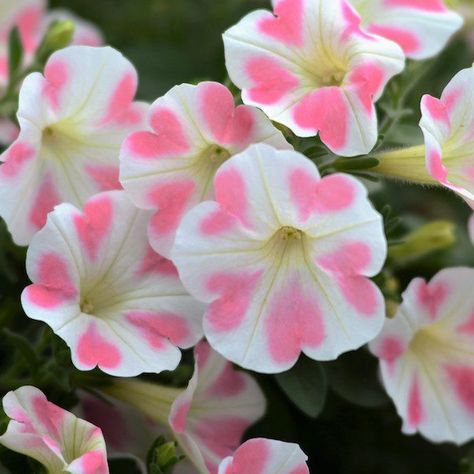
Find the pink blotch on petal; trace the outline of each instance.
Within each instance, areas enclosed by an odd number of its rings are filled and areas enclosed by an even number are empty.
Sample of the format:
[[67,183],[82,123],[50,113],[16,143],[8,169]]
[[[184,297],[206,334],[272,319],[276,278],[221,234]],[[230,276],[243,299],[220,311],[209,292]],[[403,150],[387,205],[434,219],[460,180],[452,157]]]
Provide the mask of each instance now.
[[348,106],[341,88],[332,86],[322,88],[305,96],[294,109],[293,117],[297,125],[302,128],[311,131],[315,133],[319,131],[322,141],[334,150],[341,149],[346,145],[348,137],[348,125],[349,115]]
[[69,301],[73,301],[77,297],[78,293],[74,283],[69,273],[67,262],[60,256],[54,253],[48,253],[41,256],[37,265],[37,282],[29,286],[25,289],[26,296],[29,302],[38,306],[49,309]]
[[118,84],[109,101],[105,115],[101,121],[101,124],[105,124],[119,117],[128,107],[132,101],[136,91],[137,83],[137,79],[135,74],[129,72],[124,75]]
[[290,472],[290,474],[308,474],[309,472],[308,466],[306,464],[302,464],[304,465],[299,466]]
[[374,97],[380,90],[382,88],[385,81],[385,74],[382,68],[378,65],[368,63],[370,64],[363,64],[355,68],[350,75],[350,83],[356,87],[357,93],[358,96],[365,109],[368,116],[372,116],[374,111],[373,103]]
[[289,46],[299,46],[303,44],[303,0],[279,0],[274,9],[275,17],[270,17],[262,19],[258,24],[258,28],[260,32],[269,36]]
[[137,274],[140,276],[145,276],[148,274],[156,274],[166,276],[175,277],[179,276],[177,270],[174,264],[169,260],[157,253],[149,246],[148,246],[147,250],[143,259],[138,269]]
[[300,82],[297,77],[285,69],[283,65],[276,60],[264,57],[254,57],[247,62],[245,68],[248,75],[255,85],[248,90],[249,99],[263,105],[268,105],[276,103],[281,100],[284,96],[298,87]]
[[387,337],[382,340],[379,352],[378,353],[379,358],[385,362],[392,369],[397,361],[403,354],[406,347],[404,343],[400,340],[394,337]]
[[326,270],[329,271],[342,274],[357,274],[364,270],[370,263],[372,258],[371,249],[365,243],[356,241],[342,245],[337,251],[319,258],[317,263]]
[[50,175],[46,175],[43,179],[32,205],[29,215],[29,220],[33,227],[40,229],[45,225],[48,213],[52,211],[55,206],[61,202],[61,200],[54,181]]
[[320,212],[330,212],[341,211],[348,208],[353,204],[356,196],[356,191],[354,183],[347,177],[335,174],[322,178],[316,185],[315,208]]
[[269,461],[271,456],[271,452],[267,441],[260,439],[253,439],[244,443],[235,453],[233,461],[234,474],[241,474],[248,473],[249,469],[253,469],[256,474],[260,474],[265,472],[265,466]]
[[186,210],[196,188],[196,184],[191,180],[178,180],[174,182],[154,186],[148,194],[148,202],[155,207],[157,211],[150,220],[149,229],[152,235],[157,235],[158,237],[175,232],[180,222],[183,215]]
[[32,400],[32,407],[35,415],[43,426],[42,427],[44,431],[53,436],[59,437],[61,427],[64,417],[64,412],[56,406],[49,402],[42,396],[35,396]]
[[240,172],[234,168],[227,168],[219,172],[218,173],[214,181],[214,191],[216,201],[226,210],[231,214],[239,219],[242,224],[249,226],[248,217],[248,196],[245,182]]
[[442,122],[449,126],[450,122],[449,116],[448,116],[446,108],[442,101],[432,96],[427,95],[422,98],[423,105],[427,110],[433,120],[437,121]]
[[207,364],[209,360],[211,353],[211,348],[207,341],[202,340],[195,346],[194,351],[195,358],[197,359],[197,363],[199,370],[202,370]]
[[190,408],[190,400],[185,402],[180,402],[179,406],[176,408],[173,407],[173,413],[171,414],[169,422],[173,430],[178,433],[182,433],[186,430],[187,420],[188,415]]
[[378,291],[376,286],[370,279],[360,276],[356,276],[352,277],[340,278],[339,283],[342,291],[347,300],[357,311],[363,315],[368,316],[375,314],[379,306]]
[[217,83],[205,83],[199,86],[200,106],[202,115],[210,130],[217,141],[222,144],[249,144],[254,127],[254,120],[253,115],[249,108],[243,105],[235,108],[233,96],[228,89],[222,85]]
[[442,157],[439,151],[435,150],[430,150],[432,151],[428,151],[428,155],[427,164],[428,170],[432,176],[434,178],[443,184],[447,184],[447,179],[448,173],[447,169],[443,164]]
[[91,260],[96,260],[99,254],[99,250],[105,241],[110,232],[113,218],[113,206],[109,196],[101,196],[101,197],[93,199],[85,204],[83,213],[74,216],[74,224],[81,243],[87,254]]
[[453,390],[461,403],[463,404],[464,408],[468,410],[472,416],[474,413],[474,370],[472,367],[460,366],[450,366],[446,368],[449,379],[452,385]]
[[117,190],[121,190],[122,187],[119,181],[119,170],[117,166],[101,165],[87,165],[85,168],[86,172],[93,180],[100,191]]
[[420,48],[420,42],[417,36],[412,32],[399,27],[382,25],[373,24],[368,27],[368,31],[373,34],[378,35],[393,41],[399,45],[403,50],[405,54],[413,54],[417,52]]
[[17,176],[25,165],[28,162],[36,156],[36,151],[29,145],[25,143],[21,142],[17,142],[11,146],[7,152],[6,160],[4,164],[0,166],[0,175],[10,178]]
[[214,383],[206,390],[210,397],[222,398],[236,396],[244,390],[246,386],[246,381],[242,374],[236,371],[232,365],[233,364],[227,362],[224,368]]
[[127,314],[126,318],[128,322],[138,329],[140,333],[153,348],[158,350],[164,347],[164,341],[167,339],[175,345],[183,344],[189,336],[189,329],[181,316],[171,313],[159,313],[140,311],[135,311]]
[[442,0],[384,0],[385,7],[405,7],[430,12],[446,12],[447,9]]
[[221,234],[230,230],[234,227],[236,223],[236,219],[224,209],[218,209],[211,213],[202,220],[200,224],[200,230],[203,234],[213,236]]
[[415,375],[412,381],[410,388],[409,395],[407,411],[408,417],[408,423],[411,428],[415,429],[420,425],[423,420],[425,415],[422,403],[418,379]]
[[291,198],[298,211],[299,218],[305,220],[311,215],[315,208],[316,194],[316,188],[320,180],[304,169],[295,169],[290,173],[289,180]]
[[207,285],[208,291],[220,295],[218,299],[210,304],[206,316],[207,320],[214,330],[220,332],[228,332],[240,326],[251,303],[255,290],[262,275],[262,271],[251,273],[246,272],[234,273],[226,273],[214,274],[208,281]]
[[341,3],[343,17],[345,21],[346,25],[342,35],[342,40],[345,41],[351,36],[353,35],[371,39],[371,37],[361,30],[360,26],[361,20],[359,15],[354,9],[346,0]]
[[469,336],[474,336],[474,313],[472,313],[466,322],[461,325],[457,327],[457,331],[462,334]]
[[427,309],[432,320],[435,319],[439,311],[440,306],[442,305],[448,295],[448,289],[445,283],[441,282],[428,284],[424,281],[420,281],[416,293],[419,304]]
[[289,282],[283,291],[271,300],[269,312],[265,322],[265,333],[270,353],[273,360],[279,363],[288,363],[296,361],[302,349],[306,347],[315,348],[321,345],[325,338],[325,331],[323,317],[316,301],[303,292],[298,281]]
[[86,331],[80,336],[77,348],[77,356],[80,362],[87,367],[92,368],[97,365],[102,368],[109,369],[114,369],[121,363],[121,353],[115,345],[110,343],[102,337],[97,329],[96,324],[92,322]]
[[159,156],[169,156],[169,155],[185,153],[189,150],[190,146],[184,130],[179,118],[173,110],[163,107],[156,108],[152,108],[152,114],[150,119],[150,123],[153,129],[159,138],[159,145],[156,150],[155,154]]
[[44,88],[44,93],[54,110],[59,107],[59,99],[61,94],[69,79],[69,76],[67,64],[60,60],[54,59],[49,61],[48,61],[45,67],[44,74],[46,81]]
[[81,466],[84,470],[84,473],[91,474],[96,474],[108,472],[107,464],[105,459],[103,453],[96,451],[92,451],[87,453],[81,457]]
[[43,8],[36,6],[31,6],[31,7],[24,9],[20,16],[16,20],[16,25],[18,28],[23,47],[27,53],[32,53],[38,47],[38,34],[43,16]]

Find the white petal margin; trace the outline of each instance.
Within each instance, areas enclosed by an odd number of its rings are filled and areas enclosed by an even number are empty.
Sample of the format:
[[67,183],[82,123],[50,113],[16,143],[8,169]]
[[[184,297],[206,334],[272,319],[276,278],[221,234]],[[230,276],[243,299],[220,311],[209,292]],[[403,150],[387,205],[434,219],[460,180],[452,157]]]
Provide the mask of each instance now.
[[0,157],[4,163],[0,167],[0,214],[6,222],[15,242],[21,245],[28,245],[33,235],[45,224],[47,214],[56,205],[66,201],[80,207],[91,196],[100,191],[121,188],[118,181],[119,167],[118,156],[122,140],[131,132],[143,126],[145,104],[132,102],[137,86],[137,74],[131,63],[117,51],[109,47],[72,46],[54,53],[46,64],[44,74],[32,73],[24,81],[20,91],[18,117],[20,133],[17,139]]
[[448,8],[443,0],[349,0],[361,17],[363,27],[371,33],[382,36],[399,44],[407,57],[418,60],[426,59],[436,55],[444,48],[449,40],[463,26],[463,20],[462,16]]
[[240,446],[232,456],[228,457],[222,461],[219,467],[218,474],[309,474],[309,470],[306,462],[308,458],[297,444],[262,438],[257,438],[248,440]]
[[230,156],[243,150],[252,143],[263,142],[282,149],[291,148],[282,134],[260,110],[246,105],[235,106],[231,92],[224,85],[214,82],[202,82],[197,85],[183,84],[176,86],[153,103],[148,114],[149,129],[133,133],[127,137],[121,149],[120,178],[127,194],[138,207],[155,211],[149,226],[150,243],[156,251],[168,258],[173,243],[176,229],[184,213],[194,205],[213,196],[212,181],[217,168]]
[[427,95],[423,96],[421,104],[422,117],[420,122],[420,126],[424,134],[426,151],[426,165],[430,174],[444,186],[452,190],[465,200],[474,209],[474,67],[462,70],[456,74],[444,90],[440,99]]
[[241,89],[244,103],[261,108],[271,119],[287,126],[296,134],[301,137],[320,135],[322,141],[335,153],[346,156],[351,156],[368,153],[374,147],[377,137],[377,119],[373,102],[380,97],[387,82],[404,68],[404,53],[397,44],[384,38],[367,34],[359,28],[360,18],[345,0],[273,0],[274,13],[264,10],[253,11],[223,34],[227,70],[232,81]]
[[341,174],[320,178],[316,165],[298,152],[276,150],[265,144],[251,146],[222,165],[214,180],[216,200],[201,203],[186,214],[178,230],[172,256],[184,285],[192,295],[209,305],[204,320],[204,332],[211,346],[229,360],[255,371],[273,373],[285,371],[295,363],[301,352],[316,360],[331,360],[344,352],[357,348],[374,338],[382,327],[384,318],[384,303],[380,290],[368,279],[380,271],[386,256],[386,244],[381,217],[372,207],[364,187],[354,178]]
[[204,340],[195,347],[195,370],[186,390],[179,395],[173,403],[169,417],[169,423],[182,450],[199,472],[215,474],[221,460],[237,448],[246,429],[260,418],[264,413],[266,404],[263,394],[258,385],[249,375],[235,370],[231,364],[211,349]]
[[12,450],[33,458],[41,463],[47,470],[51,474],[66,472],[73,474],[109,474],[107,463],[106,446],[100,429],[92,424],[55,405],[47,400],[43,392],[33,386],[23,386],[16,390],[7,393],[3,399],[3,407],[10,420],[6,431],[0,438],[0,444]]
[[393,319],[387,319],[381,333],[370,345],[370,349],[380,360],[380,367],[385,388],[392,399],[403,422],[403,431],[408,434],[418,432],[430,441],[463,444],[474,437],[474,295],[472,291],[474,283],[474,269],[458,267],[441,270],[429,283],[420,278],[413,280],[403,294],[403,302]]
[[27,254],[27,272],[33,283],[22,293],[22,306],[29,317],[46,322],[71,348],[73,362],[80,370],[89,370],[97,366],[109,374],[120,376],[134,376],[144,372],[159,372],[176,368],[181,356],[178,347],[187,348],[193,346],[202,336],[201,322],[203,307],[184,290],[173,264],[153,251],[147,242],[146,229],[149,213],[136,209],[121,191],[108,191],[95,196],[86,203],[82,212],[70,204],[62,204],[49,214],[46,226],[34,236]]

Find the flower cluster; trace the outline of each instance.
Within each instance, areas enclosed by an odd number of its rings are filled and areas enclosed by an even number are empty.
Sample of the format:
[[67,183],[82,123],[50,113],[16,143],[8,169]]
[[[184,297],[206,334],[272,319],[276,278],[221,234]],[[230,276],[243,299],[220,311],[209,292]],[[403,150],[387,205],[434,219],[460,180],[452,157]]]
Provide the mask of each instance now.
[[[466,267],[442,269],[429,283],[418,277],[409,284],[393,318],[385,318],[387,290],[377,278],[386,263],[388,243],[383,219],[372,203],[364,182],[337,169],[337,164],[362,161],[354,156],[370,153],[380,139],[375,105],[391,79],[404,70],[406,58],[420,60],[437,55],[462,24],[462,18],[438,0],[273,0],[273,11],[253,11],[223,34],[227,72],[242,96],[216,81],[177,85],[150,104],[134,101],[139,78],[132,64],[118,51],[102,44],[100,32],[65,12],[47,12],[43,1],[24,0],[0,6],[0,88],[8,85],[8,36],[14,25],[18,28],[27,71],[51,20],[68,18],[77,23],[72,45],[51,54],[42,71],[36,70],[22,79],[17,111],[18,135],[0,157],[0,212],[16,245],[27,245],[26,268],[30,282],[20,300],[27,317],[43,322],[68,345],[73,365],[80,371],[99,370],[115,377],[98,386],[100,397],[81,394],[80,419],[48,401],[40,390],[26,385],[5,395],[3,403],[10,422],[0,444],[38,460],[49,473],[103,474],[108,472],[106,452],[133,455],[144,464],[144,446],[161,434],[172,437],[187,460],[175,468],[205,474],[308,474],[307,456],[296,444],[258,437],[242,443],[245,431],[265,414],[265,397],[256,380],[232,365],[259,373],[276,374],[290,370],[302,354],[315,361],[329,361],[367,344],[380,361],[383,384],[403,421],[403,432],[419,432],[429,440],[462,443],[474,438],[474,270]],[[460,195],[474,208],[474,73],[472,67],[457,74],[439,99],[425,94],[421,102],[424,145],[413,149],[377,152],[374,173],[431,183],[436,181]],[[182,358],[181,350],[194,347],[194,372],[185,389],[130,377],[176,370]],[[310,160],[307,138],[333,162]]]

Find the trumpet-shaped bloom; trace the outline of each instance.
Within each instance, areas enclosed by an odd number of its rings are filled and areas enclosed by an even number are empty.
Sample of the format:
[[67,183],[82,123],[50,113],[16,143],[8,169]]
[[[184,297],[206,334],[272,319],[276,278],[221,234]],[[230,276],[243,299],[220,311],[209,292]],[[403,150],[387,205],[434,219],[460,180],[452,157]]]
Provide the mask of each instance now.
[[138,207],[156,211],[149,225],[149,236],[152,247],[165,256],[169,255],[180,219],[189,208],[203,200],[213,198],[212,181],[217,168],[228,158],[253,143],[264,142],[279,148],[291,148],[282,135],[259,109],[243,105],[235,107],[232,95],[225,86],[214,82],[203,82],[196,86],[185,84],[174,87],[163,97],[156,100],[151,107],[149,114],[150,131],[135,132],[125,141],[121,151],[121,181],[128,195]]
[[21,130],[18,138],[4,153],[0,158],[5,163],[0,166],[0,214],[5,220],[16,243],[23,245],[28,244],[33,236],[45,223],[47,214],[57,203],[68,202],[79,207],[91,196],[100,191],[119,188],[118,175],[118,156],[121,143],[127,134],[141,126],[143,115],[143,104],[132,103],[137,83],[137,76],[134,68],[120,53],[109,47],[97,48],[85,46],[73,46],[54,53],[47,62],[44,74],[32,73],[25,79],[20,92],[18,118]]
[[474,206],[474,66],[457,73],[444,90],[439,100],[429,95],[424,96],[421,103],[422,117],[420,124],[425,139],[426,165],[431,176],[444,186],[452,190],[462,197],[472,208]]
[[60,204],[49,214],[46,226],[35,235],[28,250],[27,259],[27,272],[33,283],[25,289],[22,295],[22,306],[29,317],[46,322],[71,347],[73,363],[81,370],[89,370],[97,365],[105,372],[120,376],[134,376],[143,372],[156,372],[175,369],[180,359],[179,347],[191,347],[201,338],[202,306],[185,292],[172,263],[154,252],[147,243],[146,228],[149,213],[137,210],[121,191],[110,191],[99,194],[87,201],[82,212],[70,204]]
[[108,474],[105,442],[100,429],[92,424],[75,416],[71,413],[48,401],[43,393],[37,388],[30,386],[24,386],[16,390],[7,393],[3,399],[3,407],[7,415],[11,418],[6,431],[0,438],[0,444],[14,451],[24,454],[37,460],[47,469],[48,474],[60,474],[66,472],[73,474]]
[[242,444],[233,455],[223,460],[219,467],[218,474],[309,474],[309,470],[306,463],[307,457],[297,444],[262,438],[258,438],[249,440]]
[[419,277],[412,281],[403,295],[403,302],[393,319],[387,319],[380,335],[370,345],[372,352],[380,358],[380,366],[384,385],[403,421],[403,431],[408,434],[419,432],[433,442],[449,441],[461,444],[474,437],[474,295],[472,291],[474,283],[474,270],[460,267],[442,270],[428,283]]
[[287,126],[298,136],[314,136],[319,132],[321,139],[331,150],[341,155],[349,156],[368,153],[377,141],[377,120],[374,103],[381,95],[386,84],[392,76],[400,72],[404,66],[404,53],[397,44],[384,38],[365,33],[359,28],[360,18],[345,0],[273,0],[274,14],[262,9],[249,14],[236,25],[224,33],[224,40],[227,68],[232,81],[241,89],[244,103],[261,107],[270,118]]
[[370,33],[382,36],[399,44],[407,57],[419,60],[434,56],[442,50],[453,34],[461,28],[463,23],[463,17],[448,9],[443,0],[349,0],[361,16],[363,27]]
[[367,278],[379,272],[386,257],[386,246],[381,217],[370,205],[365,188],[355,179],[345,174],[336,174],[321,179],[315,165],[299,153],[291,151],[278,151],[266,145],[253,145],[221,166],[214,180],[216,201],[201,203],[186,214],[178,230],[172,255],[184,285],[196,298],[209,304],[204,321],[204,330],[210,345],[228,359],[246,368],[268,373],[285,371],[295,363],[301,351],[313,359],[322,360],[334,359],[342,352],[357,348],[375,337],[383,324],[384,314],[383,298],[377,287]]
[[195,357],[195,370],[187,388],[183,391],[136,380],[119,381],[105,391],[112,396],[136,406],[152,419],[160,423],[168,423],[182,450],[200,474],[216,474],[220,462],[237,448],[246,429],[263,415],[265,408],[265,400],[263,394],[257,384],[249,375],[236,371],[231,364],[211,349],[207,342],[203,341],[197,345],[194,351]]

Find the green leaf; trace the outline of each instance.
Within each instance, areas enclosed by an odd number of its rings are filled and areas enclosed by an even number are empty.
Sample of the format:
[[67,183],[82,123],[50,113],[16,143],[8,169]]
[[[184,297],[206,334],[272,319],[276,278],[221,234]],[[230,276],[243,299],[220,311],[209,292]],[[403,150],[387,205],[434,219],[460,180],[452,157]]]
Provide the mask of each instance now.
[[275,376],[277,383],[290,400],[305,414],[310,417],[315,418],[320,414],[324,406],[327,392],[327,383],[325,373],[320,363],[311,360],[302,355],[296,365],[288,371]]
[[9,82],[12,83],[17,74],[18,70],[21,65],[23,57],[23,48],[18,28],[15,26],[10,32],[9,37],[8,50],[9,72]]
[[154,442],[147,455],[148,474],[171,474],[176,464],[183,459],[183,456],[178,455],[176,450],[178,445],[173,441],[166,441],[165,436],[159,436]]
[[370,408],[380,407],[386,405],[389,400],[378,380],[377,368],[378,366],[377,361],[374,357],[370,355],[366,349],[361,349],[341,355],[337,360],[324,363],[330,387],[337,395],[355,405]]
[[39,360],[33,346],[29,340],[25,337],[19,334],[17,334],[6,328],[2,330],[2,333],[5,337],[8,343],[14,348],[23,356],[30,366],[32,371],[34,371],[38,368],[39,364]]
[[468,452],[468,453],[465,458],[463,458],[460,462],[460,474],[474,474],[474,448]]

